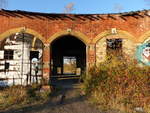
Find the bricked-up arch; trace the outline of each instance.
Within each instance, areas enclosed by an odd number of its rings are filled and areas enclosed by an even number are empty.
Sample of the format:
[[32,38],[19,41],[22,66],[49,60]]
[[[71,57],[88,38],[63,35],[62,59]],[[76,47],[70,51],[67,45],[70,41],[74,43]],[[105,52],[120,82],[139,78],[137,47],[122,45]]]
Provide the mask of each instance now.
[[56,33],[50,37],[48,38],[47,43],[51,44],[55,39],[68,35],[74,36],[75,37],[82,41],[85,45],[88,45],[90,43],[90,39],[84,34],[80,32],[76,31],[70,31],[64,30],[66,31],[61,31]]
[[106,60],[106,50],[107,46],[106,39],[122,39],[122,49],[123,53],[124,53],[128,56],[133,57],[135,53],[136,47],[136,42],[135,44],[136,40],[135,37],[128,33],[128,32],[120,30],[117,30],[117,34],[112,34],[111,31],[105,31],[99,34],[93,41],[94,44],[95,42],[96,48],[96,64],[97,64]]
[[[34,30],[28,28],[20,27],[18,28],[16,28],[10,29],[5,32],[1,34],[0,35],[0,40],[3,40],[9,36],[18,32],[18,33],[22,31],[24,29],[25,29],[24,33],[28,33],[29,34],[34,35],[34,37],[35,37],[42,41],[43,44],[45,42],[45,38],[40,34]],[[35,38],[32,44],[33,47],[34,45],[36,40]]]
[[[36,81],[38,84],[40,80],[41,81],[43,74],[42,75],[43,71],[43,45],[42,41],[35,37],[36,36],[31,34],[31,31],[29,35],[29,29],[28,32],[22,31],[19,32],[18,29],[12,30],[10,30],[3,34],[4,37],[1,37],[0,50],[4,53],[0,54],[4,56],[0,58],[1,63],[4,62],[3,65],[4,68],[2,69],[0,75],[4,74],[6,77],[6,73],[2,74],[4,73],[2,72],[6,72],[6,65],[7,63],[7,71],[9,71],[9,73],[7,73],[9,75],[8,80],[9,82],[14,84],[15,85],[26,85],[31,84],[35,82],[34,79],[36,75]],[[35,65],[32,61],[36,59],[37,60],[36,65],[37,65],[36,70],[37,68],[36,74],[32,72],[35,72]],[[13,74],[14,78],[14,80],[11,79]],[[23,30],[22,28],[21,30]]]

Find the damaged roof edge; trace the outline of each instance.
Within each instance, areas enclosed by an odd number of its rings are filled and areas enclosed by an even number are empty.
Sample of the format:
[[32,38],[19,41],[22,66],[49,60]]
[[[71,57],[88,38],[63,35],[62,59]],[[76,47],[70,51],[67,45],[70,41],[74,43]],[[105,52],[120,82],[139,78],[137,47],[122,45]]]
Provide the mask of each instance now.
[[82,16],[86,15],[84,16],[93,15],[116,15],[127,16],[131,16],[136,14],[144,12],[142,13],[148,13],[149,17],[150,15],[150,9],[146,10],[132,11],[128,12],[116,13],[100,14],[76,14],[68,13],[70,14],[66,13],[49,13],[35,12],[26,11],[20,10],[11,10],[1,9],[0,12],[2,11],[3,12],[20,13],[27,14],[31,14],[35,15],[33,14],[38,15],[61,15],[59,16],[64,15],[80,15],[78,16],[82,15],[80,16],[84,15]]

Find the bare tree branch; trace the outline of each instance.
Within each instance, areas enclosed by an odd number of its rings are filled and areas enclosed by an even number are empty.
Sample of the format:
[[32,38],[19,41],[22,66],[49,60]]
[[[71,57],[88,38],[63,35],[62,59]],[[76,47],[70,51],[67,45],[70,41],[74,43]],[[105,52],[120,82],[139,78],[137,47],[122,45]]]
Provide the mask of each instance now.
[[73,11],[74,9],[74,3],[72,2],[70,3],[68,3],[64,8],[64,13],[69,13]]

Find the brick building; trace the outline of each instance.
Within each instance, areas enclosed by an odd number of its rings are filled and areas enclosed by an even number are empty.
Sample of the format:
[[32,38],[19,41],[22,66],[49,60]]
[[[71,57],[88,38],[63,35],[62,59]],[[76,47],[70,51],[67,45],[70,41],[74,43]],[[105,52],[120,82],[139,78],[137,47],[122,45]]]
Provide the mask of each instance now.
[[[0,10],[0,47],[0,59],[1,65],[0,70],[0,78],[10,78],[14,81],[14,74],[10,75],[13,72],[18,75],[21,82],[34,81],[30,76],[32,74],[36,76],[42,76],[44,79],[49,80],[49,77],[54,75],[73,74],[79,74],[79,75],[83,72],[88,70],[91,65],[98,65],[98,63],[105,61],[107,54],[107,48],[111,45],[117,42],[120,46],[119,47],[123,53],[133,58],[139,45],[149,42],[150,38],[150,11],[146,10],[134,12],[121,13],[115,14],[52,14],[32,12],[18,11]],[[67,69],[63,66],[65,65],[67,66],[70,62],[74,65],[69,65]],[[67,70],[72,68],[73,71]],[[35,70],[38,69],[38,71]]]

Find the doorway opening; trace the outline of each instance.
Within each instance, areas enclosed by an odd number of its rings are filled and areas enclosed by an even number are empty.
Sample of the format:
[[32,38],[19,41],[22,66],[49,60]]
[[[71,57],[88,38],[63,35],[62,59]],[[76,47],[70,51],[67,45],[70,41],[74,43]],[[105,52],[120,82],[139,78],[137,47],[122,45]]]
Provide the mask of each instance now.
[[67,36],[63,36],[53,41],[51,45],[51,76],[60,76],[77,75],[82,75],[86,69],[86,46],[82,41],[75,37],[70,35],[65,35]]
[[63,59],[63,74],[72,74],[70,75],[75,74],[76,74],[76,70],[77,66],[76,57],[72,56],[64,56]]

